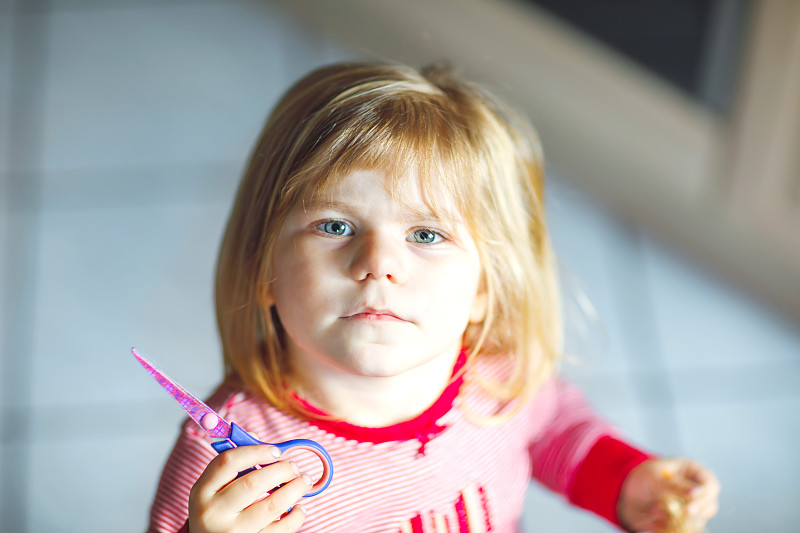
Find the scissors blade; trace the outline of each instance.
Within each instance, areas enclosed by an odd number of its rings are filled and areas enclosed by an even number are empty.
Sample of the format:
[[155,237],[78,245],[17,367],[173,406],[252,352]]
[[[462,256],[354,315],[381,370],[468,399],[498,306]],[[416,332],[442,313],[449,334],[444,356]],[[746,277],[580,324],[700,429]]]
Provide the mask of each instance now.
[[228,438],[231,432],[231,425],[206,404],[187,391],[150,361],[134,349],[130,350],[134,356],[146,370],[180,405],[187,414],[199,425],[204,428],[211,437],[220,438]]

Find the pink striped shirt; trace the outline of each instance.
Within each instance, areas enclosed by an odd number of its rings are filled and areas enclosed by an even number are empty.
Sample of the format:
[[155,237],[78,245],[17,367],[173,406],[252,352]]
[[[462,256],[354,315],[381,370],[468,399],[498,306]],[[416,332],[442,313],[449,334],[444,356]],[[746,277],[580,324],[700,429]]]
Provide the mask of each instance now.
[[[629,471],[648,456],[617,440],[611,427],[594,413],[575,388],[557,379],[547,384],[508,421],[499,425],[474,424],[468,413],[493,413],[498,407],[475,384],[456,380],[428,410],[412,420],[384,428],[362,428],[342,422],[298,420],[248,394],[221,387],[208,402],[210,406],[263,440],[276,442],[297,438],[313,439],[326,448],[334,460],[334,477],[327,491],[302,502],[308,513],[302,532],[391,532],[414,533],[517,531],[526,488],[532,477],[576,503],[616,523],[616,502],[622,482]],[[151,513],[150,532],[175,532],[186,524],[189,490],[215,454],[201,428],[187,421],[164,469]],[[319,466],[313,454],[301,453],[291,458],[312,476]]]

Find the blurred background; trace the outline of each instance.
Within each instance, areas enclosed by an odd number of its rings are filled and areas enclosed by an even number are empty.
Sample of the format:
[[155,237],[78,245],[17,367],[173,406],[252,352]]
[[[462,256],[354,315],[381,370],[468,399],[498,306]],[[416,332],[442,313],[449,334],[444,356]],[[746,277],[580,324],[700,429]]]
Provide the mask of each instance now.
[[[133,361],[128,350],[135,345],[194,392],[209,393],[222,371],[212,303],[212,281],[216,250],[237,183],[254,139],[272,105],[289,84],[315,66],[344,59],[379,58],[419,64],[446,59],[466,77],[481,82],[532,118],[544,142],[550,178],[548,201],[552,232],[561,262],[570,355],[564,371],[581,385],[594,405],[646,449],[698,458],[717,473],[723,485],[720,514],[710,525],[709,532],[798,532],[800,511],[800,150],[800,3],[789,0],[532,1],[490,0],[294,0],[0,0],[0,532],[143,532],[160,469],[177,434],[182,412]],[[612,528],[532,484],[523,523],[526,531],[607,532]]]

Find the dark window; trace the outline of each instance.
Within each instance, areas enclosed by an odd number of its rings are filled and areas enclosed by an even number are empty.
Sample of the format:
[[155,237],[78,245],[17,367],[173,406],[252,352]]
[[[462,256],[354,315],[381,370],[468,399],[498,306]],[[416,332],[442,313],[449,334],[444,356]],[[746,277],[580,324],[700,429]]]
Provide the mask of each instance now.
[[524,0],[544,9],[654,72],[717,111],[726,112],[733,98],[747,20],[750,10],[750,0]]

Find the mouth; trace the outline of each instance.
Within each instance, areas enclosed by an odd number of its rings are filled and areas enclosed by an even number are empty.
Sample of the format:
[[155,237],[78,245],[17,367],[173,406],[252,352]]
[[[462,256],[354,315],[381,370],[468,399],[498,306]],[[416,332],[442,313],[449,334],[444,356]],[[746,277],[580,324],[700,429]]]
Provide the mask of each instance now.
[[408,321],[389,310],[369,308],[365,308],[353,313],[342,317],[342,318],[355,321],[378,322],[406,322]]

